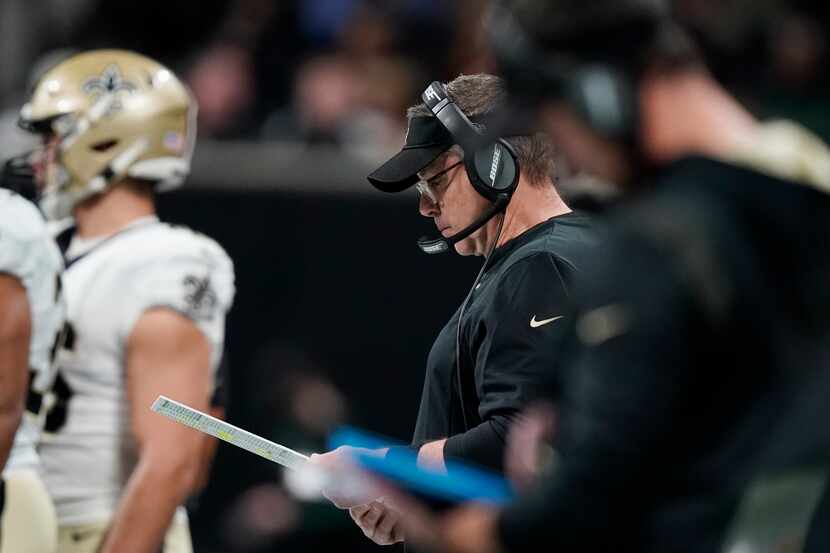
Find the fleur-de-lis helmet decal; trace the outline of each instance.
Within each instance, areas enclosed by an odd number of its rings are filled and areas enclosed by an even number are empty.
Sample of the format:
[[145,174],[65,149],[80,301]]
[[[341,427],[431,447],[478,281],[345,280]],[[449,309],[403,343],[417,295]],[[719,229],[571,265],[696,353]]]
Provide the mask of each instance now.
[[[118,94],[122,92],[132,93],[137,89],[136,85],[132,82],[123,78],[117,64],[112,64],[107,66],[101,75],[89,78],[84,83],[82,87],[83,91],[92,95],[95,100],[105,94]],[[117,98],[111,109],[120,109],[121,105]]]
[[83,88],[87,93],[100,92],[115,93],[121,91],[133,92],[136,88],[135,84],[124,79],[121,75],[118,65],[114,64],[108,66],[100,76],[94,77],[89,79],[84,83]]

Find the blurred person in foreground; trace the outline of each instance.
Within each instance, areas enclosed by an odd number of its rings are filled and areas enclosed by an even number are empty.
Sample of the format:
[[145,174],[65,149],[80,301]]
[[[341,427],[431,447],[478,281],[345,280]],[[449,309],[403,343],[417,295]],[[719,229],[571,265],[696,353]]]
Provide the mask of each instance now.
[[[553,177],[553,148],[546,135],[516,128],[507,130],[497,142],[477,144],[487,126],[503,113],[506,97],[503,81],[489,74],[461,76],[446,84],[433,82],[423,94],[424,102],[408,109],[409,127],[404,148],[367,178],[383,192],[399,192],[417,186],[420,214],[433,220],[441,237],[418,242],[425,253],[439,253],[454,249],[459,255],[482,255],[485,259],[466,299],[435,340],[427,360],[425,381],[412,444],[417,449],[418,463],[444,471],[445,456],[459,458],[501,471],[506,433],[521,409],[538,391],[539,383],[557,377],[565,326],[562,320],[570,316],[570,288],[582,272],[580,259],[595,242],[594,226],[586,216],[571,211],[558,194]],[[372,497],[351,498],[329,489],[326,494],[339,508],[347,508],[367,536],[382,545],[402,540],[397,513]],[[335,466],[349,453],[346,447],[311,459],[326,466]],[[440,286],[440,277],[430,285]]]
[[53,505],[42,478],[42,467],[37,448],[46,406],[44,401],[55,379],[53,353],[64,321],[64,307],[60,287],[60,274],[63,268],[61,256],[41,214],[33,203],[33,187],[23,187],[18,179],[13,178],[10,164],[0,179],[0,469],[2,473],[0,484],[0,553],[54,553],[57,543],[57,522]]
[[[697,59],[694,47],[672,21],[664,3],[655,0],[547,1],[496,2],[489,29],[506,78],[525,104],[536,103],[553,140],[574,164],[637,193],[608,217],[609,232],[575,291],[578,315],[569,321],[571,350],[558,412],[558,464],[525,495],[503,509],[472,503],[437,518],[405,495],[386,490],[403,510],[407,538],[441,550],[478,553],[504,551],[669,552],[772,551],[796,544],[803,536],[827,475],[829,446],[827,426],[830,338],[830,156],[825,145],[793,122],[759,123],[715,81]],[[794,495],[765,494],[782,482],[795,483]],[[752,518],[773,512],[770,526],[758,528]]]
[[68,335],[57,356],[59,382],[53,420],[41,446],[46,483],[58,513],[60,552],[143,553],[192,551],[186,515],[181,505],[196,480],[204,437],[149,411],[151,403],[162,393],[201,410],[208,410],[215,370],[222,353],[225,315],[234,294],[232,263],[221,247],[212,240],[188,229],[159,222],[155,212],[154,194],[178,187],[188,173],[195,132],[195,103],[173,72],[145,57],[128,51],[102,50],[77,54],[43,74],[20,113],[21,126],[42,137],[43,149],[34,156],[33,175],[42,192],[40,205],[48,218],[62,222],[57,240],[67,264],[62,276],[67,306]]

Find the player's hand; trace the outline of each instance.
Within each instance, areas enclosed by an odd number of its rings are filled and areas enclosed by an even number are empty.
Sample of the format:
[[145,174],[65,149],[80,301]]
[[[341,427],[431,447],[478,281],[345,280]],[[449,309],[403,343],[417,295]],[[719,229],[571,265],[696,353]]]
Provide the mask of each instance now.
[[515,487],[522,492],[529,489],[533,482],[551,461],[552,450],[549,445],[556,433],[556,410],[551,404],[541,402],[530,405],[511,426],[506,443],[505,456],[505,472]]
[[400,512],[385,504],[381,501],[373,501],[367,504],[356,506],[349,509],[350,515],[366,536],[378,545],[389,545],[403,541],[404,537]]
[[365,473],[356,466],[353,460],[356,452],[381,456],[385,455],[387,449],[372,450],[347,446],[341,446],[334,450],[323,454],[314,454],[310,456],[309,461],[323,468],[328,474],[327,483],[322,490],[322,494],[340,509],[346,509],[367,504],[378,498],[380,494],[375,485],[373,480],[366,477]]

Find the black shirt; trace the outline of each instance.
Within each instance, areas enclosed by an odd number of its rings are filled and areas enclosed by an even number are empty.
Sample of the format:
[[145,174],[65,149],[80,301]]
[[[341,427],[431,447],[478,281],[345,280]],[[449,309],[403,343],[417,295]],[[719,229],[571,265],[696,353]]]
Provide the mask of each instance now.
[[[588,218],[582,214],[570,213],[552,218],[530,229],[497,248],[490,258],[487,269],[473,290],[464,310],[460,333],[460,375],[456,370],[456,336],[461,307],[438,335],[427,360],[425,382],[413,442],[417,447],[429,441],[448,437],[444,451],[446,456],[456,457],[501,470],[505,437],[511,420],[538,391],[541,382],[555,381],[560,361],[559,350],[566,326],[561,318],[568,318],[570,309],[569,292],[571,284],[580,274],[580,258],[595,243],[595,234]],[[462,394],[466,410],[466,424],[458,384],[460,376],[462,384]]]
[[753,484],[766,475],[804,466],[827,467],[830,378],[830,196],[815,189],[708,159],[694,158],[673,163],[659,176],[655,190],[617,213],[576,295],[579,308],[570,330],[576,352],[566,371],[560,403],[559,465],[537,489],[504,512],[500,522],[501,537],[510,551],[719,553],[730,534],[730,525]]

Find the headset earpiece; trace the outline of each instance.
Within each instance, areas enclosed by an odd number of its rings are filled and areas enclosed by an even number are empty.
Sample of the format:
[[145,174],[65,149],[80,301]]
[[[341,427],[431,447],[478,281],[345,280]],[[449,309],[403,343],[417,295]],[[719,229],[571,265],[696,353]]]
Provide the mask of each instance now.
[[463,149],[465,157],[464,166],[470,181],[480,194],[492,202],[501,194],[505,193],[512,197],[518,183],[519,169],[516,153],[504,139],[485,137],[473,124],[449,96],[446,86],[442,82],[434,81],[422,94],[423,101],[433,114],[450,133],[457,144]]
[[465,168],[469,178],[474,187],[479,193],[490,201],[494,201],[501,195],[512,196],[518,183],[519,170],[518,161],[514,150],[505,140],[499,139],[478,149],[471,155],[465,155]]

